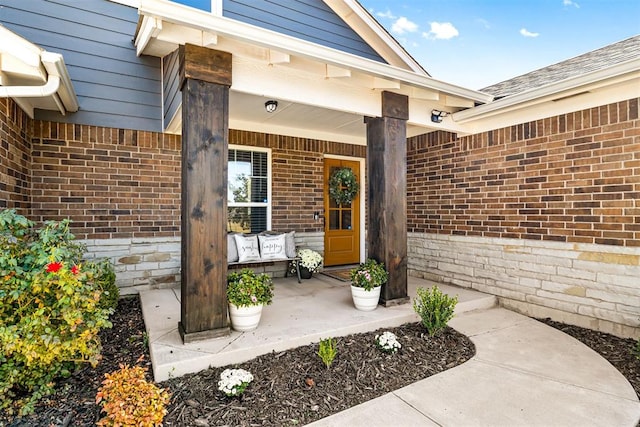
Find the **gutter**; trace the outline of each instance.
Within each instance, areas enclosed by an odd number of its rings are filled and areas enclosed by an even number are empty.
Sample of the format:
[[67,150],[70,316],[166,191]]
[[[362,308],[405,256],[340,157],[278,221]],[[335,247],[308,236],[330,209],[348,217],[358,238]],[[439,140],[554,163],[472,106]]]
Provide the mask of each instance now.
[[[42,98],[51,97],[60,113],[64,115],[68,112],[78,111],[78,101],[62,55],[45,51],[0,25],[0,34],[4,40],[9,39],[11,49],[4,49],[15,58],[31,67],[38,67],[43,66],[47,73],[47,80],[42,86],[0,86],[0,97],[23,98]],[[39,76],[44,78],[44,72]]]
[[517,109],[520,105],[534,101],[538,103],[557,100],[572,95],[565,93],[572,90],[577,93],[581,92],[581,87],[600,83],[604,80],[613,78],[636,72],[640,72],[640,58],[623,62],[604,69],[593,71],[588,73],[545,85],[503,98],[488,104],[478,106],[471,109],[463,110],[452,114],[451,117],[454,122],[461,124],[470,121],[484,118],[504,112],[504,110],[512,110]]
[[[416,72],[410,71],[302,40],[286,35],[192,8],[164,0],[141,0],[138,14],[152,19],[145,19],[135,36],[135,42],[138,52],[143,52],[151,37],[144,36],[158,30],[158,21],[166,21],[217,34],[252,44],[330,64],[338,67],[351,69],[388,80],[396,80],[410,86],[435,90],[459,97],[466,98],[478,103],[487,103],[492,101],[494,97],[488,94],[440,81]],[[145,29],[145,23],[153,27]]]

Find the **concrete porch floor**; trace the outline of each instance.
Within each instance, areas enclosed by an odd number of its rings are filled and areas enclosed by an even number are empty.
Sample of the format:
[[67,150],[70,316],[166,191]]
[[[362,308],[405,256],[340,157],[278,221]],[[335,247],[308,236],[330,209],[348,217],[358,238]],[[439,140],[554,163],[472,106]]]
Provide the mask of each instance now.
[[[372,312],[363,312],[355,309],[352,302],[349,284],[318,273],[310,279],[298,284],[296,278],[279,278],[274,280],[275,290],[273,303],[264,308],[260,324],[255,331],[243,333],[232,331],[230,336],[183,345],[177,328],[180,317],[180,288],[147,291],[140,294],[145,323],[148,335],[154,378],[159,381],[206,369],[210,366],[222,366],[242,362],[272,351],[281,351],[316,342],[323,338],[343,336],[355,333],[371,331],[385,327],[392,327],[419,320],[410,303],[388,308],[380,306]],[[443,292],[460,297],[455,314],[493,307],[496,303],[496,297],[465,289],[443,285],[438,285]],[[430,288],[434,283],[410,276],[408,290],[410,298],[415,297],[417,287]]]

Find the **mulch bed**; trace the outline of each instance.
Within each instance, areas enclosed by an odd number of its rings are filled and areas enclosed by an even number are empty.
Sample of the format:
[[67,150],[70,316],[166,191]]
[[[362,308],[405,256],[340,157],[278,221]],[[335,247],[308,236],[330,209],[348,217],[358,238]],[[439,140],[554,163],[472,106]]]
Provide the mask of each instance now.
[[[460,364],[472,357],[475,351],[472,342],[451,328],[435,339],[427,336],[418,324],[409,324],[387,329],[395,333],[403,346],[399,353],[389,356],[373,346],[375,332],[338,338],[338,355],[328,370],[316,354],[317,344],[259,357],[237,366],[251,371],[255,378],[245,393],[238,398],[227,398],[216,389],[221,368],[211,368],[198,373],[168,380],[159,385],[169,388],[172,396],[164,426],[265,425],[301,425],[330,415]],[[120,363],[149,365],[142,316],[138,298],[127,298],[120,301],[118,309],[112,318],[115,327],[102,333],[104,359],[96,369],[86,367],[78,371],[70,378],[60,382],[56,394],[44,399],[38,406],[35,414],[21,419],[15,419],[0,413],[0,426],[93,426],[102,416],[99,406],[95,404],[95,396],[105,373],[117,370]],[[635,341],[576,327],[545,321],[579,339],[600,353],[622,372],[640,395],[640,363],[632,353]],[[141,355],[146,356],[142,362],[137,362]]]

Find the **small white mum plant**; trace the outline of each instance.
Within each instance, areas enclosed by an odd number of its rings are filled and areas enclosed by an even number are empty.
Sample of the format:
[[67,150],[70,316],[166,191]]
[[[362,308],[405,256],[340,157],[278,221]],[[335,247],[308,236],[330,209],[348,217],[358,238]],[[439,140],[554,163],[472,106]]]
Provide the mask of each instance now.
[[401,348],[401,344],[398,341],[396,335],[391,332],[387,331],[375,336],[375,342],[377,347],[383,351],[387,353],[395,353]]
[[218,389],[230,397],[241,395],[253,380],[253,375],[249,372],[243,369],[226,369],[221,373],[218,385]]

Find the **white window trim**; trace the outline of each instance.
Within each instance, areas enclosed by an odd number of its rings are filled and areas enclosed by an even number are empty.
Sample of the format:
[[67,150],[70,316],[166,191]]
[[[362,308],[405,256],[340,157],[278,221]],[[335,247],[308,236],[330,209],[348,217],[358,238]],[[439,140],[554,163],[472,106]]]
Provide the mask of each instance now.
[[249,146],[243,145],[229,144],[228,149],[231,150],[235,150],[267,153],[267,203],[232,203],[228,202],[228,207],[240,207],[263,206],[267,206],[266,219],[266,230],[272,230],[272,150],[268,148]]

